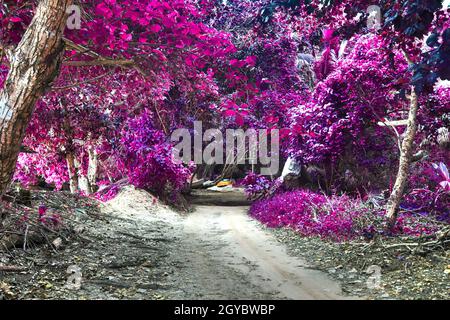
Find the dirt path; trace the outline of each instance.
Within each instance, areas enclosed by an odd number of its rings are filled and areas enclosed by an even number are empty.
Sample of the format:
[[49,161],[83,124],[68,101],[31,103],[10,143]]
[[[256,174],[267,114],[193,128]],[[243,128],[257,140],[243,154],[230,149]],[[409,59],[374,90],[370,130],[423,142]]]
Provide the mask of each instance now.
[[[272,234],[262,229],[258,223],[247,216],[245,207],[197,206],[193,213],[181,215],[164,206],[158,205],[152,196],[143,191],[127,188],[119,196],[102,208],[101,220],[79,214],[80,224],[84,229],[80,239],[64,242],[59,250],[50,250],[44,247],[28,252],[18,249],[8,254],[0,255],[0,263],[26,266],[28,271],[17,274],[0,274],[0,281],[7,284],[19,299],[41,298],[52,299],[286,299],[337,299],[342,298],[338,284],[332,281],[323,273],[310,269],[305,261],[289,256],[284,245],[276,242]],[[67,268],[74,265],[82,271],[82,284],[79,290],[66,287],[68,277]]]
[[[250,283],[252,289],[245,289],[241,292],[236,293],[237,297],[243,299],[257,298],[259,293],[263,292],[275,298],[302,299],[342,299],[339,285],[329,279],[322,273],[308,268],[308,264],[304,261],[290,256],[286,253],[285,247],[274,240],[273,236],[259,227],[257,222],[248,217],[246,213],[248,207],[198,206],[194,213],[190,214],[183,222],[185,231],[188,236],[183,240],[186,244],[197,238],[195,245],[197,253],[204,260],[215,260],[222,261],[222,266],[232,267],[244,276],[245,284]],[[201,265],[196,265],[197,273],[204,277],[206,272],[213,272],[213,275],[217,274],[218,270],[204,270]],[[231,285],[236,289],[236,283],[230,283],[220,284],[220,279],[214,280],[214,275],[209,281],[215,282],[222,288]],[[228,298],[226,295],[220,298]]]

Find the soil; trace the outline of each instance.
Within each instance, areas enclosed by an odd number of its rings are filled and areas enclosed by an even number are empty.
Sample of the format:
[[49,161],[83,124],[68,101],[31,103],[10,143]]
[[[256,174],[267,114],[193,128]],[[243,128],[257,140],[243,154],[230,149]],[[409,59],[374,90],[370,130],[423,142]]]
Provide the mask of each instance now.
[[[385,239],[368,243],[357,241],[342,243],[331,242],[318,238],[302,237],[297,233],[288,229],[272,229],[271,231],[279,241],[287,246],[289,254],[308,259],[314,268],[327,272],[329,276],[341,283],[343,292],[355,295],[364,295],[367,299],[388,300],[398,299],[407,300],[450,300],[450,250],[444,248],[424,254],[420,253],[413,254],[405,246],[396,247],[403,242],[397,238]],[[374,273],[378,269],[380,273],[379,282],[374,282]],[[391,246],[396,248],[386,249]]]
[[[71,208],[71,213],[62,213],[66,232],[49,236],[45,245],[27,243],[29,247],[0,251],[0,266],[13,266],[12,270],[0,272],[0,298],[11,299],[355,299],[378,298],[448,298],[448,275],[443,271],[448,263],[448,252],[438,253],[439,262],[406,259],[409,279],[399,284],[403,289],[396,295],[397,282],[405,278],[404,272],[387,271],[383,268],[391,263],[377,261],[379,255],[358,255],[364,246],[332,244],[318,239],[302,238],[287,230],[268,230],[248,216],[243,196],[240,191],[228,194],[198,191],[192,197],[195,204],[191,213],[180,213],[160,203],[147,192],[126,186],[113,201],[100,205],[95,201],[80,200],[72,195],[52,192],[34,194],[34,206],[44,201],[60,212]],[[364,272],[368,264],[382,264],[381,286],[377,289],[367,290],[368,275]],[[72,286],[69,280],[80,275],[72,270],[80,270],[81,287]],[[415,282],[423,283],[424,292],[416,293],[413,288]],[[236,206],[223,206],[232,202]],[[232,201],[225,201],[229,197]]]
[[[180,214],[160,204],[147,192],[127,187],[115,199],[100,207],[92,206],[89,213],[85,208],[79,208],[71,219],[77,222],[74,226],[83,227],[77,234],[62,240],[62,244],[57,249],[48,244],[27,250],[17,249],[1,254],[1,264],[19,266],[27,269],[16,272],[1,273],[2,290],[4,298],[25,299],[331,299],[343,298],[338,283],[329,279],[324,273],[309,269],[309,265],[302,259],[289,256],[282,244],[276,243],[274,236],[258,227],[258,223],[247,217],[245,207],[198,206],[189,214]],[[67,287],[69,267],[81,270],[81,288]]]

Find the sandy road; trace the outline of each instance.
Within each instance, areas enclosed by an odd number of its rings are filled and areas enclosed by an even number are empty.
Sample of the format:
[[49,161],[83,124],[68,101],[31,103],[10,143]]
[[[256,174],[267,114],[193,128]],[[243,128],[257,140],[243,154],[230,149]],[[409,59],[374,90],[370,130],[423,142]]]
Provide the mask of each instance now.
[[[342,294],[338,283],[328,278],[326,274],[310,268],[305,260],[288,255],[285,244],[277,242],[271,232],[262,228],[261,224],[248,216],[245,196],[240,192],[217,193],[201,192],[193,201],[195,206],[193,212],[179,215],[166,206],[154,205],[152,196],[144,191],[127,188],[104,209],[112,221],[107,225],[95,223],[95,232],[100,233],[106,244],[80,255],[89,257],[94,265],[99,259],[98,255],[105,256],[104,248],[111,248],[108,257],[114,264],[128,267],[103,271],[100,267],[100,275],[94,277],[104,283],[139,289],[129,297],[145,299],[158,294],[166,299],[245,299],[251,300],[269,299],[347,299]],[[90,296],[95,292],[102,298],[112,298],[104,285],[96,285],[96,279],[91,286],[86,285],[83,294]],[[150,267],[143,267],[139,264],[129,262],[142,260],[149,261]],[[94,246],[102,245],[97,242],[91,242]]]
[[[311,269],[306,262],[287,253],[285,245],[277,242],[269,231],[264,230],[259,223],[247,215],[247,207],[235,205],[242,202],[242,194],[216,194],[200,198],[193,212],[180,214],[165,206],[154,203],[154,198],[147,192],[130,187],[124,189],[116,198],[101,208],[104,220],[91,219],[88,215],[82,225],[86,228],[83,237],[88,240],[82,246],[75,240],[40,265],[22,279],[22,290],[32,298],[43,297],[47,299],[210,299],[236,300],[307,299],[343,299],[339,286],[323,273]],[[77,265],[82,272],[82,285],[78,291],[65,288],[68,265]],[[30,288],[28,277],[33,274],[39,274],[38,283],[51,282],[52,290]],[[35,259],[44,259],[37,251]],[[234,206],[222,206],[229,203]]]
[[[205,290],[216,282],[215,286],[223,288],[224,296],[212,296],[212,298],[228,298],[226,292],[230,287],[236,289],[235,295],[241,299],[254,298],[254,292],[259,290],[273,298],[302,299],[347,299],[341,293],[339,285],[327,277],[324,273],[308,268],[308,264],[299,258],[288,255],[284,246],[274,240],[273,236],[259,226],[257,222],[247,216],[247,207],[201,206],[196,207],[195,211],[187,216],[183,222],[185,235],[182,248],[190,247],[190,253],[194,255],[196,263],[197,273],[202,277],[208,279],[206,286],[199,285],[198,290]],[[245,283],[238,283],[223,275],[228,268],[233,269],[245,279]],[[202,268],[202,261],[217,261],[218,270],[213,270],[211,263],[208,269]],[[212,273],[219,276],[207,276],[205,272]],[[228,278],[226,283],[219,283],[224,278]],[[244,292],[239,292],[240,287],[246,288]]]

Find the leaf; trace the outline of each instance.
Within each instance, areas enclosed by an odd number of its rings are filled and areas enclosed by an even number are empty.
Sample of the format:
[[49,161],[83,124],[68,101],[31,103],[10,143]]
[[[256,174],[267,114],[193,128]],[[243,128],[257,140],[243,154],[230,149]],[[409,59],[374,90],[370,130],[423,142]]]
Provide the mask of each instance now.
[[450,180],[450,177],[449,172],[447,166],[443,163],[442,162],[439,164],[439,168],[441,173],[444,178],[444,179],[449,180]]
[[442,188],[446,191],[450,191],[450,181],[442,181],[439,183]]
[[237,114],[236,113],[235,121],[237,125],[242,126],[244,125],[244,119],[241,115]]
[[248,66],[252,67],[256,65],[257,57],[255,56],[249,56],[245,59],[245,63],[246,62]]
[[237,113],[233,110],[226,110],[224,113],[225,116],[230,117],[237,115],[235,114]]
[[154,24],[150,26],[149,30],[155,33],[159,33],[157,32],[161,31],[162,27],[158,24]]
[[446,46],[450,45],[450,28],[447,28],[443,33],[442,37],[443,41],[443,44],[448,45]]
[[433,33],[427,38],[426,43],[429,47],[435,47],[439,45],[438,38],[439,40],[439,35],[437,33]]
[[19,17],[11,17],[9,20],[14,23],[22,22],[22,19]]

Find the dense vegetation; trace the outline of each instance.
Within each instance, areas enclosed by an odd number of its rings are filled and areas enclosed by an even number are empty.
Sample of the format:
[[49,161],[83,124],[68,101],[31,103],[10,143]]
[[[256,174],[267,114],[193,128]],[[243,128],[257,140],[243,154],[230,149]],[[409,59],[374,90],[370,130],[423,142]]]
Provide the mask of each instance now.
[[[251,214],[271,226],[292,226],[305,235],[316,234],[342,239],[358,236],[370,237],[390,226],[389,233],[424,234],[433,232],[435,225],[422,222],[422,216],[450,222],[450,178],[448,171],[450,155],[450,87],[444,81],[450,79],[450,14],[441,1],[404,0],[400,1],[356,1],[184,0],[81,0],[76,2],[82,10],[80,29],[66,30],[60,41],[64,44],[63,56],[29,116],[8,116],[7,104],[14,86],[14,60],[21,57],[16,48],[25,42],[26,34],[38,6],[44,9],[51,5],[68,6],[72,1],[5,1],[0,4],[0,83],[3,88],[0,102],[2,157],[0,164],[3,193],[11,175],[8,163],[15,163],[14,180],[26,186],[46,183],[57,190],[65,188],[105,200],[114,196],[120,186],[128,183],[150,191],[173,202],[190,181],[196,167],[173,161],[170,134],[179,128],[193,128],[194,121],[203,121],[204,128],[248,128],[281,129],[283,159],[292,158],[302,167],[302,179],[289,187],[276,177],[261,177],[250,172],[243,182],[249,194],[260,198],[251,209]],[[7,149],[9,129],[6,124],[12,121],[25,121],[26,125],[17,140],[27,152],[18,154],[18,148]],[[368,7],[375,4],[381,8],[383,21],[379,28],[368,27]],[[387,211],[389,222],[383,220]]]

